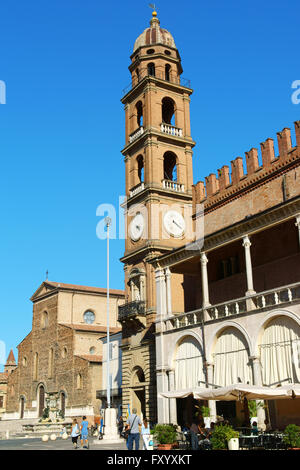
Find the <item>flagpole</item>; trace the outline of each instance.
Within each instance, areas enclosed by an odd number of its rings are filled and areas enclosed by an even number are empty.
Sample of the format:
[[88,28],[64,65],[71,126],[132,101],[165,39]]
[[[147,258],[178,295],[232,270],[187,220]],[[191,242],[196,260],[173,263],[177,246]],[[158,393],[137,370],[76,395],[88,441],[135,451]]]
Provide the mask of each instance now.
[[110,335],[109,326],[110,322],[109,307],[109,228],[111,224],[111,220],[108,216],[107,218],[106,216],[105,221],[107,229],[107,408],[111,408],[111,401],[110,378]]

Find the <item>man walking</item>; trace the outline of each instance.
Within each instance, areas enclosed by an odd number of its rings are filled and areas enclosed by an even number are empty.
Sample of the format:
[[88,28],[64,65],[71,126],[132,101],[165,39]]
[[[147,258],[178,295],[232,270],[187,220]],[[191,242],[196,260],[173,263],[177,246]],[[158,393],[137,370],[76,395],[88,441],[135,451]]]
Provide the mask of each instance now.
[[128,418],[126,424],[126,430],[130,429],[129,435],[128,438],[128,450],[133,450],[133,444],[135,441],[135,450],[139,450],[139,445],[140,437],[139,426],[143,426],[142,425],[141,419],[137,416],[137,412],[136,408],[133,408],[132,413]]

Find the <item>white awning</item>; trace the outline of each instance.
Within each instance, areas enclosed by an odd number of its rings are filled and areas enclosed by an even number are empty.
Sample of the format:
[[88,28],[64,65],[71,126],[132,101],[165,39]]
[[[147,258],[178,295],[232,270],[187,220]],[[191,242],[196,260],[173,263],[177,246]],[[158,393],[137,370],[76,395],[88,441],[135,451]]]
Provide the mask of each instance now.
[[166,398],[185,398],[192,394],[195,399],[206,400],[213,400],[226,401],[243,400],[245,397],[249,400],[255,400],[264,399],[268,400],[277,399],[284,399],[300,397],[300,384],[291,384],[275,388],[263,386],[258,386],[238,383],[233,385],[213,389],[205,388],[197,388],[171,392],[161,392],[159,395]]

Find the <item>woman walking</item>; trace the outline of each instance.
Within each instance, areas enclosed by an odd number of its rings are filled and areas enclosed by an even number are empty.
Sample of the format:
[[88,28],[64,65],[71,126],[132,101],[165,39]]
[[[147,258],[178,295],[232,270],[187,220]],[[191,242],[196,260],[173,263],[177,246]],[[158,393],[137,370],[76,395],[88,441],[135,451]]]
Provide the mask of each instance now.
[[77,449],[77,444],[78,438],[80,435],[80,431],[79,426],[77,422],[77,419],[73,419],[71,434],[72,441],[74,449]]
[[151,439],[150,431],[150,427],[148,422],[146,418],[143,421],[141,432],[143,441],[143,450],[149,450],[149,443]]

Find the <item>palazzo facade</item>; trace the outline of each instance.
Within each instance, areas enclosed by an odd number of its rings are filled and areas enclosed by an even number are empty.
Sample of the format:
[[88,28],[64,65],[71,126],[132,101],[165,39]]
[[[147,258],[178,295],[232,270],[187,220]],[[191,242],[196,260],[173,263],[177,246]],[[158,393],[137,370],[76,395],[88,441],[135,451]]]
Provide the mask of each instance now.
[[[204,181],[193,184],[192,150],[195,144],[191,137],[189,107],[192,90],[189,83],[182,79],[181,59],[173,38],[167,30],[161,28],[155,11],[149,26],[136,40],[130,66],[132,83],[122,100],[125,108],[126,140],[124,149],[127,199],[126,214],[128,233],[123,260],[125,272],[125,304],[119,307],[119,320],[122,325],[122,378],[123,410],[133,405],[152,422],[173,422],[186,421],[190,418],[175,399],[162,398],[158,393],[202,386],[211,387],[228,385],[240,382],[273,387],[300,381],[300,122],[295,122],[295,139],[288,127],[277,133],[278,153],[271,137],[260,144],[261,152],[255,147],[245,153],[245,161],[240,156],[218,170],[218,175],[210,174]],[[300,423],[300,400],[269,401],[268,412],[273,426],[282,426],[291,421]],[[210,402],[211,415],[230,412],[220,408],[222,404]],[[242,418],[239,403],[229,410],[236,419]],[[265,415],[265,408],[258,418],[262,426]]]

